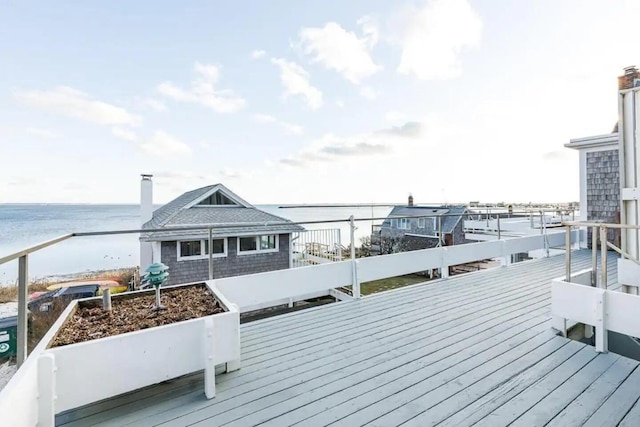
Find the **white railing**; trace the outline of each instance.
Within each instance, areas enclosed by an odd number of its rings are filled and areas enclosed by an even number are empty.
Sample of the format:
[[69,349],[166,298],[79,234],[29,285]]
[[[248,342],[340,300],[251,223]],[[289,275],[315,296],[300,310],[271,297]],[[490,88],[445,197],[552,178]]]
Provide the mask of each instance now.
[[[598,352],[608,352],[608,330],[634,337],[640,337],[640,323],[637,318],[640,308],[640,298],[637,294],[640,283],[640,262],[625,251],[609,241],[607,231],[611,229],[628,230],[639,230],[640,226],[632,225],[579,222],[564,223],[568,234],[573,227],[589,227],[592,232],[592,268],[572,273],[571,268],[571,253],[566,253],[566,271],[564,277],[552,280],[552,317],[553,325],[563,336],[567,336],[567,332],[574,324],[585,324],[585,337],[590,338],[595,328],[595,347]],[[607,282],[608,271],[607,254],[609,248],[623,257],[617,260],[618,283],[623,292],[608,289]],[[597,258],[599,245],[601,267],[599,273]]]
[[[336,262],[332,263],[208,281],[215,292],[222,294],[228,305],[238,305],[240,313],[319,296],[331,295],[343,301],[360,298],[359,283],[432,269],[441,269],[444,278],[448,276],[448,266],[492,258],[503,258],[503,265],[509,264],[511,254],[543,248],[546,243],[542,235],[514,239],[436,248]],[[0,393],[0,412],[3,422],[9,421],[12,426],[53,426],[52,413],[85,403],[84,398],[97,399],[109,391],[102,375],[89,385],[97,388],[100,393],[93,396],[82,396],[73,390],[80,378],[73,377],[73,364],[86,364],[88,359],[97,362],[90,369],[102,370],[102,358],[114,354],[110,352],[97,351],[92,354],[73,352],[73,348],[90,347],[87,343],[47,351],[46,346],[64,320],[63,315],[28,358],[9,383]],[[56,372],[56,356],[68,349],[70,353],[64,371]],[[199,357],[202,353],[200,344],[183,345],[179,332],[173,339],[188,351],[195,349],[195,355]],[[134,332],[102,341],[121,341],[132,347],[131,338],[136,338]],[[558,246],[565,242],[563,234],[548,236],[549,244]],[[342,293],[335,288],[352,285],[353,296]],[[614,320],[611,326],[623,331],[629,331],[618,324],[623,320]],[[619,301],[612,297],[610,304],[631,304],[626,300]],[[640,310],[640,297],[635,297],[634,306],[634,310]],[[570,242],[574,243],[578,236],[576,231],[570,234]],[[119,370],[117,366],[110,364],[106,372]],[[577,316],[585,322],[592,320],[586,315]],[[201,369],[194,359],[193,368]],[[155,344],[148,342],[149,348],[155,348]],[[165,374],[161,369],[154,369],[158,373]],[[179,325],[174,328],[164,328],[178,331]],[[6,414],[14,414],[9,418],[4,418]],[[72,310],[75,301],[66,311]],[[83,355],[87,360],[78,360]],[[166,341],[157,337],[157,341]]]
[[294,268],[340,261],[343,261],[343,250],[340,229],[314,229],[293,233],[291,239],[292,248],[291,252],[292,261],[291,266]]
[[[443,278],[449,277],[449,267],[470,262],[496,258],[500,258],[504,266],[510,263],[511,255],[543,248],[547,245],[558,246],[565,244],[565,233],[559,233],[546,236],[538,235],[511,239],[434,248],[393,254],[362,258],[320,265],[212,280],[211,284],[218,289],[233,303],[238,305],[241,313],[284,304],[291,305],[295,302],[310,298],[331,295],[339,299],[352,299],[335,288],[352,286],[352,298],[360,298],[359,287],[360,283],[424,271],[438,269],[442,272]],[[575,230],[571,235],[571,244],[576,243],[579,231]]]
[[[581,280],[576,280],[573,275],[568,282],[564,278],[552,280],[552,305],[553,327],[566,336],[569,326],[567,322],[581,323],[595,328],[595,347],[597,352],[608,352],[607,331],[612,331],[634,337],[640,337],[640,324],[637,319],[640,312],[640,296],[590,286],[591,276],[591,270],[582,271]],[[589,338],[589,331],[584,334]]]

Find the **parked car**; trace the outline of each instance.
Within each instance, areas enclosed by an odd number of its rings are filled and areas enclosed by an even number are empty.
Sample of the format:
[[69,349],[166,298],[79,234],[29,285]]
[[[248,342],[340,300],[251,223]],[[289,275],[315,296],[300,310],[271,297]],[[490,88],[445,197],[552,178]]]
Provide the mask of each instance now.
[[31,311],[35,311],[46,312],[50,310],[53,302],[57,300],[62,301],[64,305],[67,305],[71,300],[92,297],[97,295],[99,291],[99,285],[84,285],[82,286],[65,287],[36,296],[28,304],[28,309]]

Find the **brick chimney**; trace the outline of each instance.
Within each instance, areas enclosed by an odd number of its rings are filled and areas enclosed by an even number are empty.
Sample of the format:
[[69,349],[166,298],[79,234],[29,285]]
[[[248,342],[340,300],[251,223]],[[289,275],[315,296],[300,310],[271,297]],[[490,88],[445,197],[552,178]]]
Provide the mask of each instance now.
[[409,193],[408,200],[408,206],[414,206],[414,200],[412,195],[410,194]]
[[625,68],[624,69],[624,75],[618,77],[618,89],[620,90],[629,89],[634,87],[634,79],[640,79],[640,70],[635,66],[630,66]]

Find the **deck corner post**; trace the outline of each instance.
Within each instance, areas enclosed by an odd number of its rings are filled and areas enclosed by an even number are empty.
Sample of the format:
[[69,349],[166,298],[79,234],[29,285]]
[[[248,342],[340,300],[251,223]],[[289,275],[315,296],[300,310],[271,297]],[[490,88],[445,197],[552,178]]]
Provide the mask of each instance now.
[[358,299],[361,297],[360,284],[359,274],[360,264],[358,260],[354,259],[352,264],[353,268],[353,284],[352,288],[353,298]]
[[206,318],[204,324],[204,355],[203,353],[204,360],[204,386],[206,398],[210,399],[214,398],[216,393],[215,378],[215,326],[212,318]]
[[37,362],[38,384],[38,427],[55,427],[55,401],[56,397],[55,376],[56,369],[55,364],[55,356],[49,353],[44,353],[39,356]]
[[608,335],[606,321],[606,315],[607,305],[606,296],[607,290],[599,288],[596,291],[595,309],[596,313],[595,331],[596,335],[595,340],[595,348],[597,352],[606,353],[608,352]]
[[447,248],[444,247],[441,249],[442,253],[440,270],[441,278],[449,278],[449,266],[447,262]]
[[566,338],[567,336],[566,319],[560,316],[556,315],[552,315],[552,328],[558,331],[559,331],[560,335]]

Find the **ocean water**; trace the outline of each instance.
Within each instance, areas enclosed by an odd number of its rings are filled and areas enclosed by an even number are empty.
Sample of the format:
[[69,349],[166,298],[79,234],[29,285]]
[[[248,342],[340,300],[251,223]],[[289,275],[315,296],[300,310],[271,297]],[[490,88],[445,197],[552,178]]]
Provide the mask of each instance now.
[[[0,257],[30,246],[71,232],[136,229],[140,226],[139,205],[11,204],[0,205]],[[75,237],[39,251],[29,256],[29,273],[31,279],[97,270],[125,267],[137,265],[139,257],[138,234],[88,237]],[[304,207],[282,208],[277,205],[256,206],[265,211],[297,222],[327,220],[347,220],[350,215],[360,218],[384,217],[391,211],[390,207],[370,206],[348,207]],[[0,285],[12,284],[17,281],[18,265],[17,260],[0,265]],[[341,239],[345,245],[349,243],[349,230],[348,221],[338,223],[305,225],[307,229],[337,228],[341,230]],[[372,221],[357,222],[356,243],[362,237],[370,234]]]

